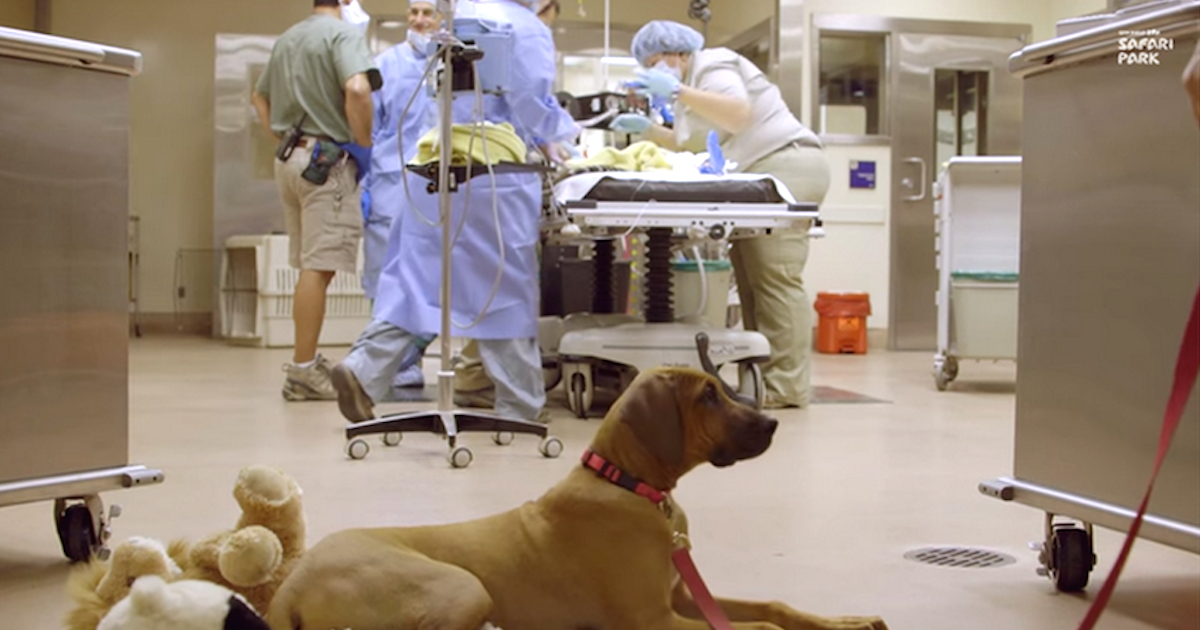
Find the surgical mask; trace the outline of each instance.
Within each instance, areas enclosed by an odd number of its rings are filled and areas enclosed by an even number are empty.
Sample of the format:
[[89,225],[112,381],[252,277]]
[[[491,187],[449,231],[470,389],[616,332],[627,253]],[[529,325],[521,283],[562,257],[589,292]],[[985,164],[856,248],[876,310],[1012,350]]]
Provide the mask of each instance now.
[[664,60],[660,60],[652,69],[664,72],[671,75],[676,78],[676,80],[682,81],[682,69],[668,65]]
[[360,28],[366,32],[370,22],[370,17],[361,6],[357,0],[352,0],[350,4],[341,6],[341,15],[343,20],[352,25]]
[[409,29],[407,33],[407,41],[417,53],[423,56],[428,55],[429,51],[430,43],[432,39],[430,35]]

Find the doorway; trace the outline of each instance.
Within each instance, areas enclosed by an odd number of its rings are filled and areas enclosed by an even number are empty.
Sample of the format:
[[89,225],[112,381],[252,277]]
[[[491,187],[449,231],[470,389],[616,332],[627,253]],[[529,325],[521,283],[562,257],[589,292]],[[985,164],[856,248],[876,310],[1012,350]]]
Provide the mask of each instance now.
[[934,351],[936,347],[938,273],[935,252],[934,182],[949,158],[962,155],[1020,155],[1021,83],[1007,73],[1008,56],[1023,47],[1032,30],[1026,25],[894,19],[865,16],[815,16],[817,61],[815,65],[820,81],[814,111],[819,133],[890,146],[891,164],[889,223],[890,243],[888,321],[889,347],[894,350]]

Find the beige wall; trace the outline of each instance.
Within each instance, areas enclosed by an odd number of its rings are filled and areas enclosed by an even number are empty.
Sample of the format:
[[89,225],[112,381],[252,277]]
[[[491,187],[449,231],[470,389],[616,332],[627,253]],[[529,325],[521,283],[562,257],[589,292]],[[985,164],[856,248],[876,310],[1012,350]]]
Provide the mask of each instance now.
[[30,30],[34,29],[35,17],[35,0],[0,0],[0,26]]

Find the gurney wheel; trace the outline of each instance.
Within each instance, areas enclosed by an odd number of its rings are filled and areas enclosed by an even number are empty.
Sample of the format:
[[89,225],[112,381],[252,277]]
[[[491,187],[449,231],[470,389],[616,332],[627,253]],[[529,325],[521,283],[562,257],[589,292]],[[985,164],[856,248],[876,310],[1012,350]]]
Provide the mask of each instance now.
[[448,458],[450,465],[454,468],[459,469],[468,467],[473,462],[473,454],[466,446],[459,446],[450,451]]
[[761,369],[757,363],[747,362],[740,362],[738,366],[738,392],[754,399],[757,410],[762,410],[765,396],[765,385]]
[[90,559],[94,550],[99,544],[94,530],[92,514],[85,504],[77,504],[66,508],[61,514],[56,515],[58,533],[63,551],[67,558],[73,562],[82,562]]
[[354,460],[361,460],[367,457],[370,450],[370,446],[364,439],[357,438],[347,443],[346,450],[347,456]]
[[570,383],[570,391],[568,392],[569,402],[571,409],[579,419],[586,419],[588,410],[588,400],[586,378],[583,374],[577,372],[572,375]]
[[539,446],[539,451],[545,458],[558,458],[562,453],[564,449],[563,443],[556,437],[548,436],[544,438]]
[[384,445],[388,447],[396,447],[403,441],[403,433],[399,432],[392,432],[390,433],[384,433],[381,440]]
[[501,446],[506,446],[512,444],[515,439],[515,435],[513,432],[505,431],[500,431],[493,434],[492,439],[495,444]]

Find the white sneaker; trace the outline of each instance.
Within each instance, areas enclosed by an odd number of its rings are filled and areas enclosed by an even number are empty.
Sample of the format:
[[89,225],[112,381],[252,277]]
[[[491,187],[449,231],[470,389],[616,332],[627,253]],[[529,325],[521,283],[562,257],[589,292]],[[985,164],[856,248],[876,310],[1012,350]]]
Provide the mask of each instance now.
[[337,398],[330,376],[331,366],[327,359],[319,355],[314,364],[306,368],[302,368],[292,363],[284,364],[283,369],[287,374],[282,390],[283,397],[289,401],[326,400],[333,400]]

